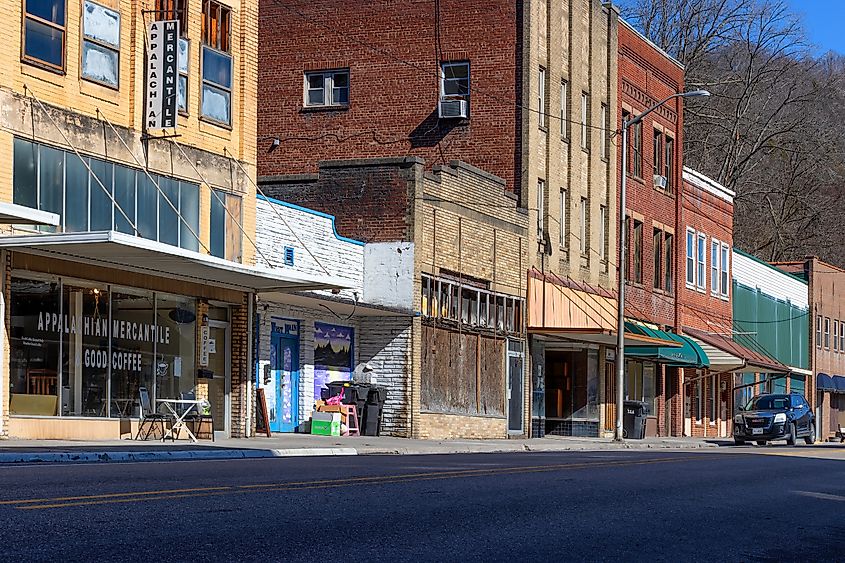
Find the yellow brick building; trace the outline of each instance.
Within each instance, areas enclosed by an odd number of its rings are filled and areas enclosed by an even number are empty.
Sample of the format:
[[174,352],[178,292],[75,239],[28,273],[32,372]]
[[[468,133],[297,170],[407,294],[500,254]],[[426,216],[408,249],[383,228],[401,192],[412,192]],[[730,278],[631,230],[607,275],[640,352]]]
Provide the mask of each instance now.
[[[192,414],[194,432],[247,435],[252,424],[251,314],[254,294],[265,288],[303,288],[301,280],[270,275],[255,245],[255,209],[258,7],[256,2],[227,0],[4,0],[0,31],[6,39],[0,57],[0,211],[2,218],[3,307],[2,370],[0,377],[0,436],[45,438],[116,438],[138,432],[138,422],[155,410],[180,414],[186,405],[166,401],[206,399]],[[145,130],[147,70],[151,41],[147,28],[154,20],[178,20],[178,121],[174,129]],[[142,431],[161,432],[147,423]]]

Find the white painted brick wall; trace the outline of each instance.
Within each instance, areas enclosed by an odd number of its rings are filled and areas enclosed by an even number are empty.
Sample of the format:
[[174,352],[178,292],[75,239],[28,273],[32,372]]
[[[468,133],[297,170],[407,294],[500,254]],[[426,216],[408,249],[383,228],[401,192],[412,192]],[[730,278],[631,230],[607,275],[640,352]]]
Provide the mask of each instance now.
[[[364,244],[344,239],[336,234],[333,217],[317,212],[295,207],[273,200],[268,200],[258,196],[256,203],[256,245],[271,263],[263,264],[260,257],[256,258],[259,266],[282,269],[319,276],[326,274],[321,265],[332,275],[347,283],[353,289],[341,291],[341,295],[352,300],[354,291],[363,296],[364,262]],[[294,248],[294,266],[284,265],[284,250],[285,246]],[[329,292],[313,292],[319,294]]]
[[354,317],[347,321],[341,321],[323,310],[289,305],[259,299],[257,311],[259,316],[259,330],[258,361],[269,361],[270,351],[271,325],[274,319],[299,320],[300,351],[299,424],[309,420],[315,399],[314,394],[314,321],[350,327],[354,329],[354,347],[355,377],[367,382],[369,378],[363,371],[364,365],[369,365],[378,384],[389,388],[383,418],[382,433],[386,435],[408,435],[409,423],[408,377],[410,372],[411,350],[411,317]]

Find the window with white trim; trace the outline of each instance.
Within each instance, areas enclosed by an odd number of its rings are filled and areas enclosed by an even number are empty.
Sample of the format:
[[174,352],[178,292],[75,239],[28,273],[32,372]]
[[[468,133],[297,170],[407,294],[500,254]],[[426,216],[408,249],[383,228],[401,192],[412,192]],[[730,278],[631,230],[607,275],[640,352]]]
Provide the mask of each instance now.
[[564,80],[562,80],[560,88],[560,97],[561,101],[560,112],[560,134],[562,138],[568,138],[568,83]]
[[831,319],[825,316],[824,321],[824,348],[829,350],[830,346],[830,323]]
[[839,348],[840,352],[845,353],[845,322],[840,321],[840,330],[839,335],[840,341]]
[[686,232],[686,286],[693,288],[695,285],[695,248],[694,250],[695,242],[695,231],[689,227]]
[[463,99],[469,101],[470,91],[470,63],[467,61],[461,61],[453,62],[441,62],[441,99]]
[[581,148],[587,150],[589,149],[589,123],[590,105],[589,94],[582,92],[581,97]]
[[183,114],[188,114],[188,106],[187,102],[188,96],[188,84],[190,49],[190,41],[184,37],[180,37],[178,43],[178,69],[179,73],[177,89],[178,103],[178,111]]
[[537,234],[538,240],[543,240],[543,236],[545,228],[545,182],[541,178],[538,182],[537,195],[538,199],[537,210],[537,228],[538,232]]
[[697,236],[697,270],[696,275],[697,287],[701,290],[706,290],[706,248],[707,238],[704,233],[699,232]]
[[309,72],[305,73],[305,106],[310,107],[347,107],[349,102],[349,71],[346,69],[331,71]]
[[588,250],[588,225],[587,227],[588,219],[588,198],[582,197],[580,201],[579,234],[580,239],[579,244],[580,251],[582,255],[586,255]]
[[822,348],[822,324],[823,320],[821,316],[816,316],[816,345],[818,348]]
[[567,191],[561,188],[560,193],[560,246],[565,248],[568,244],[567,202]]
[[603,129],[601,132],[601,138],[600,150],[601,158],[605,159],[609,159],[609,145],[610,123],[609,112],[607,104],[601,103],[601,109],[600,122]]
[[723,242],[721,245],[721,257],[720,272],[721,276],[720,281],[720,294],[724,297],[728,297],[730,290],[729,261],[729,245]]
[[720,243],[716,238],[711,238],[711,251],[710,255],[711,265],[711,293],[718,296],[720,279],[719,263]]
[[82,37],[82,49],[81,72],[82,78],[112,88],[117,89],[119,85],[120,21],[120,14],[116,11],[87,0],[83,2]]
[[541,67],[540,66],[538,76],[538,96],[539,128],[546,128],[545,101],[545,84],[546,72],[545,68]]
[[833,351],[838,353],[839,349],[838,343],[839,341],[839,324],[838,320],[834,319],[833,322],[833,337],[832,341],[833,345]]

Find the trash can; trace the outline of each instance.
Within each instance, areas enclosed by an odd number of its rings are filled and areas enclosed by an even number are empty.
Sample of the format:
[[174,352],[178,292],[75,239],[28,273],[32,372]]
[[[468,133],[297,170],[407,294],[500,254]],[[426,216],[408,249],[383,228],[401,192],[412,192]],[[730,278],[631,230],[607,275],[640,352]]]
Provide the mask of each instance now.
[[368,391],[363,413],[362,435],[375,436],[380,435],[380,431],[383,409],[387,393],[386,387],[375,385],[364,384]]
[[623,437],[630,439],[642,439],[645,437],[646,417],[647,411],[645,402],[639,401],[624,401],[623,406]]

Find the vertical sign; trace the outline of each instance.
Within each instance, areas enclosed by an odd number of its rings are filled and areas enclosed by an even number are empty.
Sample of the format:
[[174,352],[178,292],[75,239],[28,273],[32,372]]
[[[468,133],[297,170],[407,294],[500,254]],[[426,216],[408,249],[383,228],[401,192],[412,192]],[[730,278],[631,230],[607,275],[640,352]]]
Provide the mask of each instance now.
[[178,97],[177,93],[178,83],[178,50],[179,24],[178,20],[153,21],[148,25],[149,49],[147,66],[146,101],[146,129],[176,129],[177,119]]
[[209,362],[209,326],[205,325],[200,327],[200,367],[207,367]]

